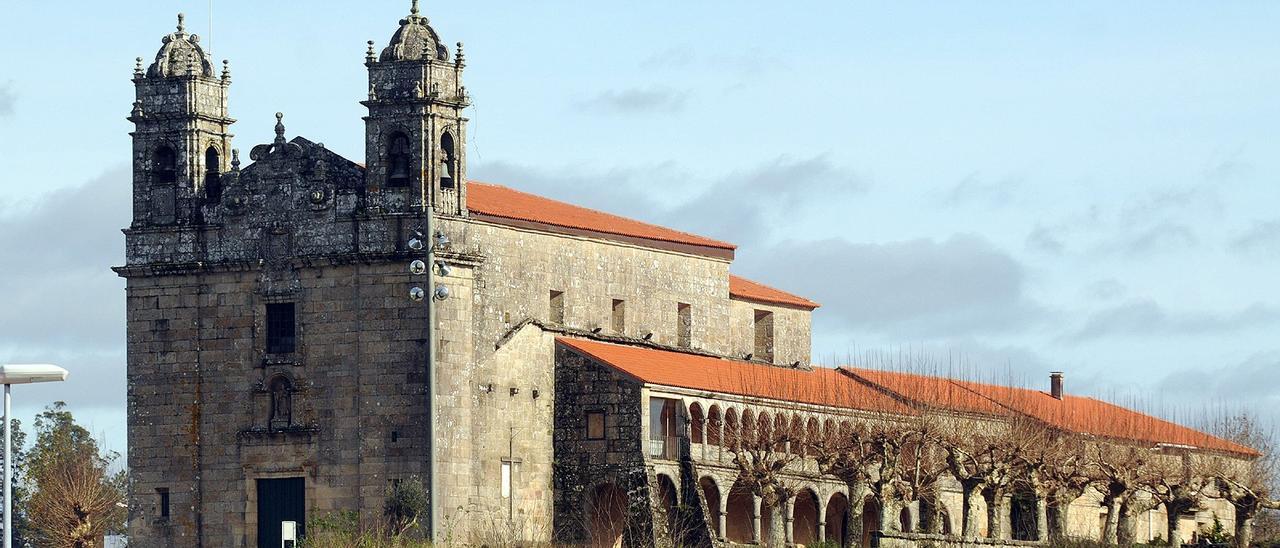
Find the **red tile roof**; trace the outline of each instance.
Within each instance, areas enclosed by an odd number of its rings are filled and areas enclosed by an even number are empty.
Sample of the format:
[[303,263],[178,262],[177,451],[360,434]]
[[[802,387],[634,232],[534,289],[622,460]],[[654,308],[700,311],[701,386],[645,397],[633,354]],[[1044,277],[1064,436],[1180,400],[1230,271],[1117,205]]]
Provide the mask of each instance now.
[[876,390],[851,380],[832,369],[820,368],[809,370],[792,369],[686,353],[563,337],[557,337],[557,342],[640,381],[650,384],[836,407],[902,414],[912,414],[911,408]]
[[867,369],[841,367],[840,371],[867,384],[881,387],[903,397],[936,409],[996,416],[1004,414],[1005,410],[988,399],[956,385],[946,378],[906,373]]
[[729,292],[731,298],[735,297],[741,299],[773,304],[803,308],[810,310],[818,308],[819,304],[808,299],[767,286],[735,275],[729,274]]
[[494,217],[628,237],[729,250],[737,249],[735,245],[720,241],[566,203],[512,189],[504,186],[468,180],[467,195],[467,208],[471,212]]
[[1043,391],[991,385],[964,381],[952,381],[956,384],[1013,410],[1064,430],[1107,438],[1186,446],[1251,455],[1258,455],[1255,450],[1202,432],[1110,403],[1087,397],[1066,395],[1060,400]]

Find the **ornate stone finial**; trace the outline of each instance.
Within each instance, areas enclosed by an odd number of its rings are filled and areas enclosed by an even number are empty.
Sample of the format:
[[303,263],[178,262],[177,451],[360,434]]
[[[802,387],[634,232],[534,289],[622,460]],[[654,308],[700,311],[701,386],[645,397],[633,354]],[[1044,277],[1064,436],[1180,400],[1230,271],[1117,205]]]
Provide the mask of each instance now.
[[225,59],[222,61],[223,69],[221,75],[222,80],[229,82],[230,78],[229,61]]
[[234,148],[232,150],[232,159],[231,163],[232,171],[238,173],[240,170],[240,165],[239,150]]
[[139,99],[133,103],[133,107],[131,113],[131,118],[138,118],[142,117],[144,113],[142,106],[142,101]]
[[275,115],[277,121],[275,127],[275,131],[276,135],[275,140],[275,144],[283,144],[286,142],[285,135],[285,127],[282,122],[283,114],[278,111]]
[[413,93],[415,98],[423,98],[423,89],[420,81],[415,81]]
[[378,98],[376,89],[376,85],[371,83],[369,88],[368,97],[370,101],[376,101]]
[[419,0],[412,0],[410,13],[415,16],[419,15]]
[[366,63],[372,63],[376,61],[376,55],[373,40],[367,40]]
[[135,77],[141,77],[145,74],[143,67],[143,61],[142,57],[137,57],[135,60],[135,64],[134,73]]
[[185,24],[184,26],[185,18],[185,14],[180,12],[177,16],[178,18],[177,33],[182,34],[185,32]]
[[460,41],[456,43],[457,50],[456,53],[455,63],[458,68],[462,68],[465,67],[465,63],[464,46],[463,42]]

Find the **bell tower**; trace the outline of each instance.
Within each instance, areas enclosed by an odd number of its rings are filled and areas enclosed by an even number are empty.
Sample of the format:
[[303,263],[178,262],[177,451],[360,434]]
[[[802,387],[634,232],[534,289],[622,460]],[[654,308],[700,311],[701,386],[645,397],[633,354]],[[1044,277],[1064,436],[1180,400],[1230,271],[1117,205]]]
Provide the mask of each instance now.
[[231,149],[230,125],[235,121],[227,116],[227,102],[230,74],[225,60],[221,76],[216,76],[211,62],[200,44],[199,36],[185,33],[184,15],[179,14],[176,31],[165,36],[153,63],[144,71],[142,58],[138,58],[133,77],[137,96],[128,120],[134,123],[133,140],[133,227],[180,225],[199,222],[199,211],[201,203],[220,200],[219,175],[227,170]]
[[375,53],[374,42],[370,40],[365,63],[369,73],[368,99],[362,102],[369,110],[366,120],[366,189],[370,205],[388,212],[423,211],[430,203],[439,214],[466,215],[466,119],[462,114],[470,102],[461,80],[465,63],[461,42],[453,58],[425,16],[420,14],[418,0],[413,0],[411,10],[380,54]]

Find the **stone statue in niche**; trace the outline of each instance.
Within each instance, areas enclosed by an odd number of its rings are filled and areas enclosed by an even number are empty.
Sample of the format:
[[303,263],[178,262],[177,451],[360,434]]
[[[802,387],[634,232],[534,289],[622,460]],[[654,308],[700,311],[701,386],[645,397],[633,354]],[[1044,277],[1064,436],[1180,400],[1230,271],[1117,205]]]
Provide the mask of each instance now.
[[291,383],[283,376],[274,378],[269,386],[270,400],[270,406],[269,429],[278,430],[291,426],[292,412],[292,395],[293,391]]

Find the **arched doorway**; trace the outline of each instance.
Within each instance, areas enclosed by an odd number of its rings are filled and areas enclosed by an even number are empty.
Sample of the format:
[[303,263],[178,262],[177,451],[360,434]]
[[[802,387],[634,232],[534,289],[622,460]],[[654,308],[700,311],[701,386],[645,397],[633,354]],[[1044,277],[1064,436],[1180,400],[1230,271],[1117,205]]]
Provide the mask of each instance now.
[[726,509],[727,515],[726,536],[729,541],[737,543],[748,543],[753,541],[753,518],[754,498],[750,490],[739,484],[735,484],[730,490],[727,500]]
[[846,540],[849,502],[846,496],[842,493],[837,492],[831,496],[828,502],[825,515],[826,540],[844,547]]
[[868,495],[864,502],[863,511],[861,518],[862,526],[862,537],[859,544],[865,548],[870,548],[873,533],[881,531],[882,511],[880,503],[875,497]]
[[818,527],[819,518],[818,511],[818,500],[816,494],[808,489],[801,489],[795,496],[793,507],[793,518],[792,522],[793,532],[793,540],[795,544],[812,545],[819,541]]
[[665,520],[666,529],[674,544],[678,546],[684,544],[684,537],[686,532],[679,508],[679,496],[674,482],[669,476],[662,474],[657,474],[660,508]]
[[722,528],[723,524],[721,518],[725,511],[725,501],[721,501],[721,494],[719,488],[711,477],[707,476],[702,478],[699,483],[701,488],[710,514],[709,518],[711,530],[714,532],[715,537],[721,539],[725,538],[725,532]]
[[899,530],[903,532],[914,532],[911,511],[909,506],[904,506],[900,511],[898,517],[898,522]]
[[1039,532],[1039,518],[1037,508],[1037,499],[1034,493],[1028,490],[1019,490],[1011,497],[1010,506],[1010,520],[1012,539],[1017,540],[1038,540]]
[[596,486],[588,495],[584,516],[585,526],[588,537],[587,545],[592,548],[616,548],[622,546],[623,534],[626,528],[626,513],[627,501],[625,492],[612,483],[605,483]]

